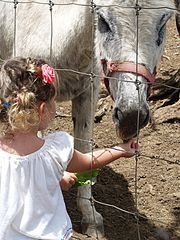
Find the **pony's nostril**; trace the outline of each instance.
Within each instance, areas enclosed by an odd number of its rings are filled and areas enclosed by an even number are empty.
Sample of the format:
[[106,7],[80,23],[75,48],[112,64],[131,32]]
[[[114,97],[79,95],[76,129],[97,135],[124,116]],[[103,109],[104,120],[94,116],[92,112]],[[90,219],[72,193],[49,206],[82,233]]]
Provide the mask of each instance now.
[[146,116],[142,121],[141,123],[140,121],[141,127],[142,128],[147,125],[148,121],[149,122],[151,118],[150,112],[148,112],[147,111]]
[[117,119],[118,119],[118,112],[117,114],[118,109],[116,107],[114,110],[114,118]]
[[119,108],[115,107],[117,108],[114,109],[113,118],[116,122],[118,121],[119,122],[122,117],[122,114]]

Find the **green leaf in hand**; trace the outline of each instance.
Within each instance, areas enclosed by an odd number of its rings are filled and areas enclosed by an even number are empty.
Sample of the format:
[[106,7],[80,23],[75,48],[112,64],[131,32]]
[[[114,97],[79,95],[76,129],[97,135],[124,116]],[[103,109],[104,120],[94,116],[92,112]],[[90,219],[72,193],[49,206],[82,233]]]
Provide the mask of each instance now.
[[96,183],[98,174],[99,174],[100,170],[96,169],[96,170],[89,171],[81,173],[77,173],[75,174],[78,179],[74,185],[74,187],[76,187],[88,185],[94,185]]

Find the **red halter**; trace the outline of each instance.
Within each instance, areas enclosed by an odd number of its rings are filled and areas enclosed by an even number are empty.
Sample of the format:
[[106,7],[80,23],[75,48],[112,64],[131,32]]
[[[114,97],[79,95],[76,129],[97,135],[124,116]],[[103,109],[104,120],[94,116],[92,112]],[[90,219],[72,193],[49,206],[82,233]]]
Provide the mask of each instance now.
[[136,63],[125,61],[127,62],[115,61],[108,61],[104,59],[102,59],[101,62],[103,66],[103,74],[102,79],[109,93],[110,93],[109,82],[108,78],[107,77],[111,74],[109,73],[118,72],[122,72],[131,73],[136,75],[141,76],[147,80],[150,84],[153,84],[155,82],[155,78],[154,74],[151,74],[149,70],[142,64],[134,64]]

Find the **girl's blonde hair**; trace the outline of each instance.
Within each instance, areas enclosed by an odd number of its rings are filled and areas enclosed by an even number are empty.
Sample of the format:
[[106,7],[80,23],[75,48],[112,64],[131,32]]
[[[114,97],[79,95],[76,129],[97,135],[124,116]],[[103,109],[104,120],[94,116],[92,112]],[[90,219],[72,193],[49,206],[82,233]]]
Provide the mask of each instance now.
[[43,102],[47,102],[52,99],[55,95],[56,91],[54,84],[50,83],[44,83],[41,74],[39,74],[42,65],[46,64],[45,60],[40,59],[22,58],[18,57],[5,61],[1,67],[0,72],[0,121],[6,128],[6,132],[12,132],[16,131],[27,132],[38,126],[40,120],[38,112],[38,104]]

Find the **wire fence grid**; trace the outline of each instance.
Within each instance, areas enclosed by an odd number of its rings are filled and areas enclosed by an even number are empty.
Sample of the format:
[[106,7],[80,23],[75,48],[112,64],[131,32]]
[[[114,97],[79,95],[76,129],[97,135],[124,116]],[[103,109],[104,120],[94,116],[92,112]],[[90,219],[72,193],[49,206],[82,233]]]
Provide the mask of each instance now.
[[[42,2],[36,1],[23,1],[13,0],[15,1],[7,0],[0,0],[0,2],[4,3],[9,4],[9,3],[14,5],[14,24],[13,51],[13,55],[16,56],[16,42],[17,24],[16,19],[17,21],[17,8],[21,7],[22,4],[28,4],[45,5],[49,6],[50,18],[50,42],[49,44],[50,48],[49,55],[51,61],[53,57],[53,14],[53,10],[55,6],[70,6],[75,5],[81,7],[88,7],[92,15],[92,19],[90,24],[92,24],[92,40],[94,39],[95,23],[94,24],[95,16],[95,11],[94,11],[96,7],[104,7],[102,8],[115,7],[133,9],[135,10],[137,19],[136,24],[136,81],[130,81],[122,80],[125,82],[130,82],[136,84],[138,94],[139,102],[139,106],[140,104],[140,98],[138,76],[138,66],[139,46],[138,48],[139,40],[139,12],[144,9],[150,11],[160,9],[168,9],[174,11],[178,13],[177,9],[166,6],[164,6],[163,1],[159,7],[147,7],[140,5],[138,0],[136,0],[134,6],[130,6],[122,4],[115,4],[107,5],[109,4],[100,5],[96,5],[93,0],[89,1],[89,4],[85,4],[72,2],[66,3],[55,3],[51,0]],[[136,153],[135,158],[135,168],[134,172],[135,178],[134,184],[135,194],[135,205],[137,210],[138,208],[138,165],[139,157],[143,157],[152,160],[157,160],[162,161],[176,165],[180,166],[180,160],[171,161],[171,160],[161,158],[157,157],[144,155],[140,153]],[[137,225],[137,231],[138,239],[141,240],[139,221],[142,218],[148,220],[147,217],[142,215],[137,212],[132,212],[118,207],[114,205],[101,202],[95,199],[91,195],[91,198],[83,198],[89,200],[94,207],[94,203],[101,204],[101,205],[119,210],[119,211],[130,215],[134,217],[136,221]],[[90,82],[92,91],[91,96],[91,104],[92,104],[91,108],[93,109],[94,102],[93,95],[93,88],[94,78],[102,78],[94,72],[94,62],[92,62],[91,68],[91,72],[81,72],[70,68],[64,69],[63,68],[54,70],[58,71],[71,72],[71,73],[84,76],[89,77]],[[94,146],[93,132],[90,140],[86,140],[77,138],[75,138],[76,140],[88,142],[91,146],[92,157],[93,155],[93,144]],[[162,83],[153,83],[153,85],[163,86],[172,89],[176,90],[180,90],[180,88],[172,86]],[[140,106],[139,108],[137,119],[137,142],[139,142],[139,120]],[[114,77],[107,77],[108,79],[113,80],[119,80]],[[162,223],[163,222],[157,219],[152,220]],[[93,41],[92,42],[92,50],[94,48]],[[140,84],[150,84],[149,82]],[[98,234],[97,234],[96,238],[99,239]],[[2,62],[5,59],[0,59]]]

